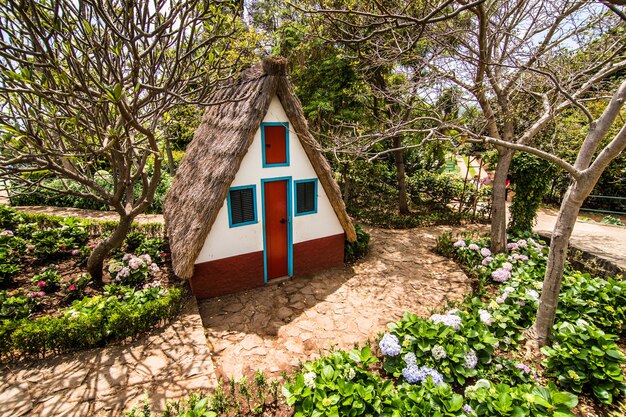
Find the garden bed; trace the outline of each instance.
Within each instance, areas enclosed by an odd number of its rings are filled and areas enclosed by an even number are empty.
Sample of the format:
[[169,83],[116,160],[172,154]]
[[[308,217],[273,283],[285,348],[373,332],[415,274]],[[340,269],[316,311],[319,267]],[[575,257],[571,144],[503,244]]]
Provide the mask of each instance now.
[[179,288],[168,261],[169,257],[163,238],[154,237],[152,225],[148,228],[149,234],[136,229],[129,234],[121,250],[114,251],[106,261],[103,285],[95,285],[86,271],[86,259],[102,237],[114,225],[71,218],[22,214],[0,205],[0,355],[4,360],[24,357],[44,357],[50,354],[103,345],[109,341],[129,337],[171,317],[180,307],[183,291]]

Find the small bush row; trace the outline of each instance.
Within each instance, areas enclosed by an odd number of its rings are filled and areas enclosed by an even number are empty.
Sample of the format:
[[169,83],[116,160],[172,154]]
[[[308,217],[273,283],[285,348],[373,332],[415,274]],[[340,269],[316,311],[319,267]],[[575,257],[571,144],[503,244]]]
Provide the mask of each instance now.
[[86,297],[82,300],[74,302],[70,308],[66,309],[61,317],[42,317],[37,319],[5,320],[0,324],[0,355],[8,356],[44,357],[52,353],[56,354],[93,347],[102,346],[108,342],[134,336],[171,317],[179,311],[183,295],[183,289],[175,287],[166,289],[158,286],[150,287],[140,290],[113,285],[103,296]]

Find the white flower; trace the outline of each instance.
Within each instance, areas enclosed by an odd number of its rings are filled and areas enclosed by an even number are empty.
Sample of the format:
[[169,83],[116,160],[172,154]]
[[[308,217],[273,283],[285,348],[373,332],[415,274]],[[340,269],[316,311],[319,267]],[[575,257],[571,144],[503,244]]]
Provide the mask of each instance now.
[[515,289],[513,287],[509,286],[507,286],[504,290],[505,293],[511,293],[515,292]]
[[480,318],[480,320],[488,326],[492,324],[492,316],[487,310],[481,309],[478,311]]
[[539,299],[539,293],[536,291],[531,289],[526,291],[526,297],[531,299],[534,301],[538,301]]
[[303,375],[304,379],[304,385],[314,390],[316,386],[315,381],[316,377],[317,377],[316,373],[311,371]]
[[345,375],[347,379],[352,380],[355,378],[356,374],[354,368],[350,368],[346,373],[346,375]]
[[509,272],[512,271],[513,267],[513,265],[512,264],[508,262],[504,262],[502,265],[502,268]]

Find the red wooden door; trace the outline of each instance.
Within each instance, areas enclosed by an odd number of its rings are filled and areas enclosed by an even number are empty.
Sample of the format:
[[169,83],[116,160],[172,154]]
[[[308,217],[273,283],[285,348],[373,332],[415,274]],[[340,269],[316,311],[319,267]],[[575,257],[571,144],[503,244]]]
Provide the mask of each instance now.
[[264,182],[264,196],[266,251],[267,279],[288,276],[288,227],[287,194],[288,180],[281,180],[279,181]]

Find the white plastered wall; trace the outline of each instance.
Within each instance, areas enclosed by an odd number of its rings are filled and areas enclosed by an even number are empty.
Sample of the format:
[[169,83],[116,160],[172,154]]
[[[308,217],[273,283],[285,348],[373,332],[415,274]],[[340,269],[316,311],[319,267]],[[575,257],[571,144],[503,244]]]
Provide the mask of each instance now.
[[[261,129],[257,129],[253,142],[243,160],[231,187],[251,185],[256,185],[256,207],[258,223],[229,228],[228,209],[226,200],[221,208],[201,251],[195,263],[201,263],[263,250],[263,233],[261,180],[279,177],[292,177],[291,189],[292,199],[291,215],[293,244],[344,233],[342,228],[324,190],[318,179],[317,194],[317,213],[298,216],[294,216],[294,181],[318,178],[293,128],[290,123],[289,128],[289,166],[264,168],[262,162]],[[278,98],[274,96],[263,122],[288,122],[288,118]]]

